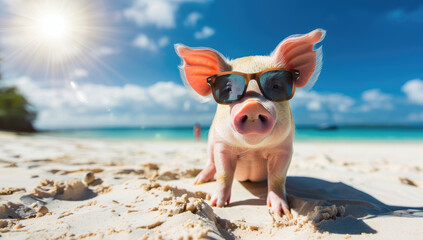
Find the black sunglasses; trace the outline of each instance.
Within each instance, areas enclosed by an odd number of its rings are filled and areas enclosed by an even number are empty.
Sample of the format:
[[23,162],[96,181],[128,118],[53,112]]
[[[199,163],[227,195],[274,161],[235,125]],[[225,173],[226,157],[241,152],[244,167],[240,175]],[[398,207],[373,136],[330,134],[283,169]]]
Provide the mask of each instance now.
[[285,101],[291,99],[295,92],[295,81],[299,79],[300,74],[299,70],[279,68],[270,68],[261,72],[249,74],[238,72],[228,71],[230,72],[223,72],[211,76],[207,78],[207,82],[211,87],[213,96],[217,103],[222,104],[228,104],[241,99],[245,94],[249,81],[253,79],[257,81],[259,87],[264,97],[272,101]]

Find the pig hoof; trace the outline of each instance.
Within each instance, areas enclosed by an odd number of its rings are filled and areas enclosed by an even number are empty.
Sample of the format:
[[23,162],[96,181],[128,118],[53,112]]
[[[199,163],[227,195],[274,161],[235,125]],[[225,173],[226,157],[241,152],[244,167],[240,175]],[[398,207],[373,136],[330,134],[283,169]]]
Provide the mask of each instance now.
[[289,219],[293,219],[293,216],[290,211],[289,208],[288,204],[286,200],[283,196],[283,194],[278,194],[272,191],[269,191],[267,198],[267,205],[272,209],[273,213],[273,214],[277,214],[278,216],[282,217],[282,215],[286,215]]
[[214,166],[208,166],[200,172],[196,177],[194,183],[196,185],[197,185],[212,181],[214,177],[216,171]]
[[224,206],[229,205],[230,201],[230,195],[222,194],[214,194],[211,200],[211,206],[222,207],[226,207]]

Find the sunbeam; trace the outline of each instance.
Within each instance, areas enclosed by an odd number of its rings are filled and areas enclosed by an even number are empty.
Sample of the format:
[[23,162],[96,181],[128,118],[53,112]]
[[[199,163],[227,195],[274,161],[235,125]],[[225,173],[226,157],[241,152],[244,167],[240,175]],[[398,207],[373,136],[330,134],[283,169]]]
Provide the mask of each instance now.
[[67,79],[78,65],[94,65],[98,64],[98,60],[89,53],[94,52],[97,45],[104,40],[111,40],[110,33],[114,31],[111,27],[107,26],[106,13],[99,5],[99,1],[61,0],[39,0],[35,1],[23,0],[19,0],[9,5],[8,14],[1,19],[0,34],[9,36],[3,44],[2,54],[7,63],[10,63],[15,69],[24,70],[29,74],[41,75],[49,79]]

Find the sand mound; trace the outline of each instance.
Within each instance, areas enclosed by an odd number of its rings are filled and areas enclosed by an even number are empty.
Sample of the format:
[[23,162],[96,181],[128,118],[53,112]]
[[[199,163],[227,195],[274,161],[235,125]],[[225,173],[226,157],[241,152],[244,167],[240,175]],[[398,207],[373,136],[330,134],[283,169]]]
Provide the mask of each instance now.
[[7,202],[4,204],[0,205],[0,219],[23,219],[36,216],[36,211],[32,208],[26,206],[20,203]]
[[103,169],[99,168],[88,168],[86,169],[81,169],[71,170],[67,170],[53,169],[49,170],[49,172],[54,174],[61,175],[66,175],[74,173],[83,172],[87,172],[100,173],[104,171]]
[[215,215],[210,207],[200,210],[197,214],[193,214],[190,212],[186,212],[172,217],[162,224],[158,228],[154,229],[154,234],[153,232],[146,234],[145,239],[162,239],[160,238],[169,239],[234,239],[234,237],[229,234],[217,224]]
[[52,180],[45,180],[41,182],[37,185],[31,193],[32,197],[42,198],[51,197],[62,200],[83,200],[88,199],[92,197],[94,193],[80,180],[69,180],[65,182],[59,181],[55,182]]
[[184,178],[193,178],[199,174],[200,173],[202,169],[192,168],[190,169],[183,170],[177,169],[175,169],[171,171],[166,171],[161,173],[157,176],[157,180],[160,180],[169,181]]
[[159,203],[157,207],[152,208],[151,211],[157,211],[160,219],[165,217],[165,221],[158,220],[155,222],[146,226],[141,226],[139,228],[154,229],[154,234],[147,234],[144,239],[159,239],[163,238],[170,239],[201,239],[205,238],[218,239],[228,239],[228,237],[232,238],[225,229],[218,224],[218,219],[213,210],[202,198],[194,197],[189,197],[186,193],[179,197],[175,196],[176,191],[168,186],[167,185],[163,187],[159,184],[153,182],[149,182],[145,189],[159,189],[163,191],[171,191],[173,198],[165,198]]
[[148,180],[150,181],[141,185],[141,188],[146,191],[149,191],[153,189],[157,189],[163,191],[171,191],[173,196],[180,197],[186,194],[188,198],[189,197],[200,198],[206,200],[210,200],[211,197],[209,193],[201,191],[192,191],[174,186],[168,185],[162,185],[152,180]]
[[172,216],[178,214],[188,211],[189,211],[195,214],[198,211],[204,207],[204,200],[200,198],[188,198],[187,194],[185,194],[180,197],[174,197],[170,200],[164,199],[155,210],[157,210],[162,214],[167,214],[168,216]]
[[22,191],[26,191],[25,188],[20,188],[9,187],[5,188],[0,188],[0,195],[11,195],[15,193],[16,192]]
[[343,217],[345,213],[345,206],[343,205],[338,206],[327,201],[308,201],[295,197],[291,195],[288,195],[288,200],[290,204],[292,210],[296,212],[298,216],[306,216],[307,220],[311,221],[314,225],[318,225],[322,221],[331,219],[335,220],[338,217]]
[[116,172],[117,175],[127,175],[131,174],[138,175],[143,175],[145,174],[145,170],[141,169],[122,169]]

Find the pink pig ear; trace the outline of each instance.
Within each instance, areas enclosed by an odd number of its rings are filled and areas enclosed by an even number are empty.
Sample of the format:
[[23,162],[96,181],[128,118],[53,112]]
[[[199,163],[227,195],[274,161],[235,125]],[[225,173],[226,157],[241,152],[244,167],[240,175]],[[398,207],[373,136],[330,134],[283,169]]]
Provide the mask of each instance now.
[[182,77],[185,82],[197,93],[202,96],[207,96],[211,94],[211,89],[207,82],[207,77],[229,69],[228,65],[222,56],[216,51],[211,49],[203,48],[190,48],[185,46],[181,44],[176,44],[175,47],[177,53],[183,60],[183,64],[180,68]]
[[322,62],[322,54],[321,47],[314,51],[314,45],[324,39],[325,34],[325,30],[321,29],[317,29],[305,35],[297,35],[291,36],[281,42],[276,48],[272,54],[274,60],[279,67],[283,67],[291,69],[296,69],[300,71],[300,76],[296,84],[297,87],[304,87],[308,83],[312,86],[317,80],[320,73]]

